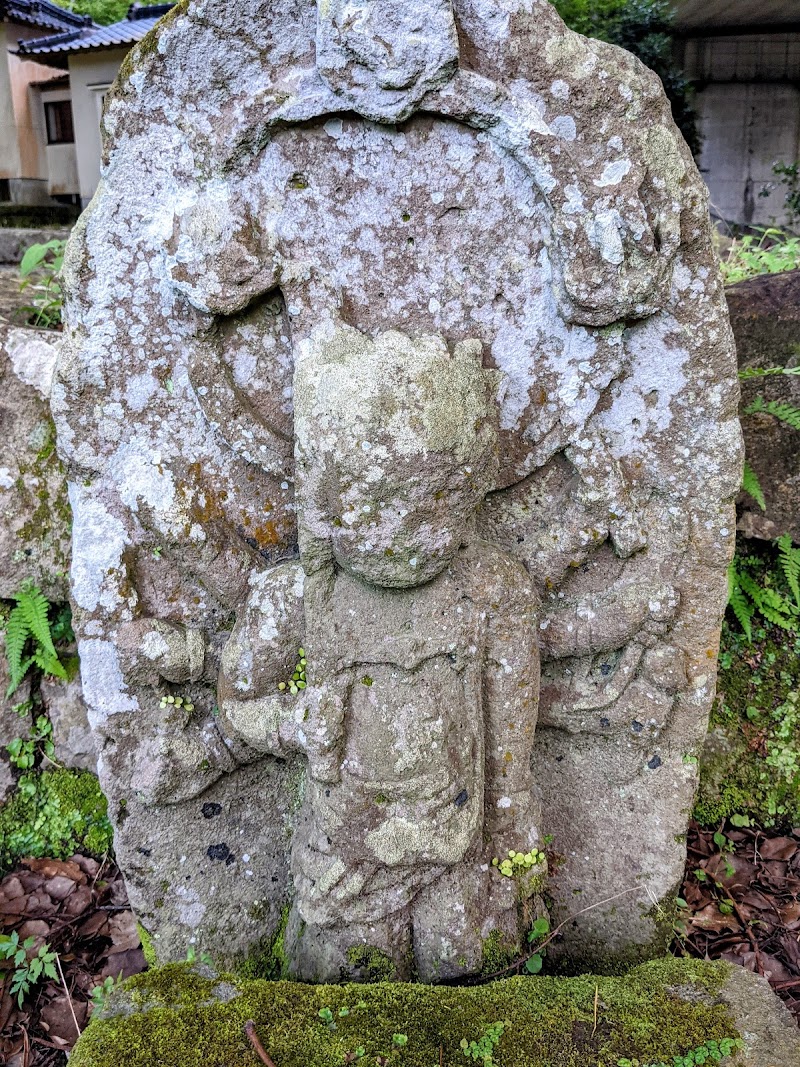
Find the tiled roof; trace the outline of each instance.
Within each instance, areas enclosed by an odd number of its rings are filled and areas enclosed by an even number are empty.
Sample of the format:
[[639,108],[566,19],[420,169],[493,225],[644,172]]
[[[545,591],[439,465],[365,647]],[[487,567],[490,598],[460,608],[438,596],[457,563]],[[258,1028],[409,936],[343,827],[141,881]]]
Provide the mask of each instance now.
[[174,5],[169,3],[148,6],[133,4],[129,9],[126,19],[108,26],[103,27],[92,24],[78,30],[20,42],[16,54],[23,56],[42,56],[86,51],[132,45],[141,40]]
[[29,25],[46,29],[65,31],[95,27],[91,17],[70,12],[47,0],[0,0],[0,21]]

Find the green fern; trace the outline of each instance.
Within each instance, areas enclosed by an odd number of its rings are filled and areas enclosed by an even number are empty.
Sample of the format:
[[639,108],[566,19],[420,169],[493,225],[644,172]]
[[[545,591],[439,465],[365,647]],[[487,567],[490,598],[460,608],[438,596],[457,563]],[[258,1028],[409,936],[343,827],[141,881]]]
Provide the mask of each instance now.
[[756,614],[760,614],[766,621],[789,632],[800,633],[800,574],[800,549],[793,548],[790,538],[786,537],[778,541],[780,566],[779,581],[783,578],[791,591],[793,600],[773,585],[776,575],[770,571],[763,575],[763,581],[756,581],[749,571],[763,566],[758,559],[751,557],[736,559],[730,565],[728,575],[728,605],[739,623],[748,640],[752,642],[752,622]]
[[798,610],[800,612],[800,548],[794,547],[791,538],[787,533],[778,539],[777,544],[779,552],[779,559],[782,571],[793,597]]
[[32,666],[38,667],[43,673],[64,679],[68,678],[66,670],[59,660],[52,638],[48,616],[50,605],[41,591],[31,583],[27,583],[13,597],[17,604],[10,613],[5,626],[5,650],[9,668],[10,683],[5,697],[10,697],[19,686]]
[[766,503],[762,487],[757,476],[749,463],[745,460],[742,482],[742,489],[752,497],[757,503],[762,511],[766,511]]
[[760,395],[743,411],[748,415],[761,413],[769,414],[800,432],[800,408],[796,408],[791,404],[774,401],[765,401]]
[[752,620],[756,612],[755,607],[741,588],[736,560],[730,563],[728,574],[728,605],[734,614],[747,638],[748,642],[752,642]]

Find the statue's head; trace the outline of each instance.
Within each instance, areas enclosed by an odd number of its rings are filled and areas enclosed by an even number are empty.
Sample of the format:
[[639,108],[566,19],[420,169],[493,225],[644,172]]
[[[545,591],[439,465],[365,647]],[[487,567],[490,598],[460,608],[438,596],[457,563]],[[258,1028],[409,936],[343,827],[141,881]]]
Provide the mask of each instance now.
[[497,396],[500,372],[482,369],[480,341],[466,340],[450,351],[441,336],[425,335],[414,339],[394,330],[372,339],[342,324],[331,326],[300,346],[295,374],[295,424],[298,510],[302,553],[309,560],[324,546],[329,546],[339,566],[371,583],[392,588],[422,585],[445,568],[463,543],[472,518],[487,492],[494,486],[497,470]]
[[450,0],[428,0],[424,3],[415,3],[411,0],[318,0],[317,68],[327,83],[348,107],[374,121],[399,122],[409,117],[424,95],[446,83],[455,73],[458,63],[458,39]]

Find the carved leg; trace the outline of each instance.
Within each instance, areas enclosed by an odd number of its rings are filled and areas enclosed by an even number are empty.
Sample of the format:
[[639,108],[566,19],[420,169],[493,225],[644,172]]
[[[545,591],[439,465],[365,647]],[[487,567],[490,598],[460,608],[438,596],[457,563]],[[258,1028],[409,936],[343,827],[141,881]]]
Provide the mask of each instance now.
[[413,936],[415,969],[418,978],[423,981],[453,978],[466,974],[480,972],[483,963],[484,945],[483,930],[487,904],[490,873],[482,868],[476,857],[450,868],[433,883],[420,892],[413,904]]

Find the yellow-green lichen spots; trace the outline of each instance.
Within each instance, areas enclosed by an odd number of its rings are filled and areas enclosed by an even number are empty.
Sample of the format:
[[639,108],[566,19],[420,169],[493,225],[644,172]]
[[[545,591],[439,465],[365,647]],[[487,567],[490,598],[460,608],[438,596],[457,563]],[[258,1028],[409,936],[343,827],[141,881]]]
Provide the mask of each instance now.
[[[701,961],[666,959],[637,968],[625,977],[519,978],[462,988],[381,982],[371,985],[316,986],[291,982],[233,981],[228,978],[204,978],[188,967],[174,964],[133,978],[116,998],[120,1016],[94,1019],[70,1058],[72,1067],[202,1067],[213,1063],[232,1067],[252,1067],[254,1055],[244,1036],[243,1025],[251,1018],[270,1056],[279,1067],[336,1067],[347,1053],[363,1045],[366,1064],[391,1053],[393,1033],[409,1037],[397,1067],[429,1067],[441,1061],[451,1067],[464,1062],[459,1042],[479,1039],[487,1025],[507,1018],[511,1025],[498,1047],[497,1061],[504,1067],[614,1067],[622,1056],[646,1063],[670,1060],[708,1041],[739,1037],[727,1007],[716,1000],[731,968]],[[367,945],[356,945],[349,954],[356,965],[381,970],[382,958]],[[337,1025],[332,1030],[318,1014],[327,1008]],[[598,1027],[593,1033],[596,1002],[599,1006]]]

